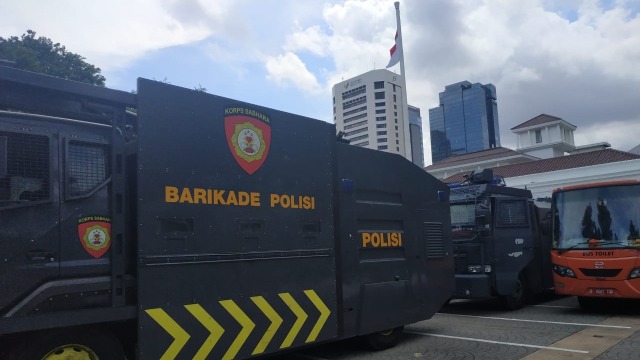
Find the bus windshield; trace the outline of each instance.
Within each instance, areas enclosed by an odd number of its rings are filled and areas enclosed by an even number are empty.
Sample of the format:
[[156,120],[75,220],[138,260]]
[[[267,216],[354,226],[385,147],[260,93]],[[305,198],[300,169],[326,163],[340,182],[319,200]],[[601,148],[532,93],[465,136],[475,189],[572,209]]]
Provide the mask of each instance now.
[[596,248],[640,248],[640,185],[628,185],[626,186],[606,186],[571,190],[554,194],[553,203],[553,247],[560,250]]

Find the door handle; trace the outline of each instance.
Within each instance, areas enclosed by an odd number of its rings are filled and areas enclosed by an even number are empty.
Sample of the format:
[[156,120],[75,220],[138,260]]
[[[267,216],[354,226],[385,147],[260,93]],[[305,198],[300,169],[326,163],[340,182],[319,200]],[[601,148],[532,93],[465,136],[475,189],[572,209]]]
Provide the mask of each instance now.
[[36,251],[29,251],[27,255],[28,259],[34,261],[51,261],[51,262],[55,261],[55,253],[53,252],[34,250]]

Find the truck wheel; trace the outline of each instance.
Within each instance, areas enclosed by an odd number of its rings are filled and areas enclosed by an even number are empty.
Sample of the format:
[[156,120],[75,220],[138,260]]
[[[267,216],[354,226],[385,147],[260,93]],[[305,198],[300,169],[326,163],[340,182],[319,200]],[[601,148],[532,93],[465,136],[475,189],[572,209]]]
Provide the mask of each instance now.
[[83,328],[85,329],[57,329],[31,335],[27,338],[10,353],[9,360],[27,359],[48,360],[121,360],[126,359],[121,345],[117,338],[110,333],[100,330]]
[[403,326],[367,335],[364,338],[367,346],[374,350],[383,350],[391,348],[395,346],[398,342],[403,331]]
[[596,310],[601,307],[603,299],[594,297],[577,296],[579,297],[577,297],[580,307],[586,310]]
[[504,295],[500,297],[500,299],[504,307],[509,310],[517,310],[521,308],[525,305],[527,298],[527,292],[526,283],[521,275],[517,280],[516,288],[515,292],[509,295]]

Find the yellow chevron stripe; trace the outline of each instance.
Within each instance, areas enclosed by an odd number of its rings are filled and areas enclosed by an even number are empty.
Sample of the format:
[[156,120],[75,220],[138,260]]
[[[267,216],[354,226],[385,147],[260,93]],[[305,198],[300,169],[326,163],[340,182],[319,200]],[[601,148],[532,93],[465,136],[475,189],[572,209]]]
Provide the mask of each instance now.
[[323,327],[331,312],[317,294],[314,290],[305,290],[304,292],[307,296],[320,312],[320,316],[306,340],[306,343],[312,342],[316,340],[319,333]]
[[250,298],[257,306],[267,317],[271,321],[270,325],[259,342],[252,354],[255,355],[263,353],[275,334],[281,325],[283,320],[271,306],[267,302],[262,296],[255,296]]
[[289,293],[280,293],[279,296],[292,311],[296,315],[297,319],[280,347],[281,349],[289,347],[293,342],[307,318],[308,316],[304,311],[293,298]]
[[242,329],[239,333],[236,338],[223,357],[222,360],[231,360],[235,357],[247,339],[254,328],[255,324],[250,319],[232,300],[224,300],[219,302],[236,320],[242,327]]
[[156,308],[144,310],[154,320],[168,333],[175,339],[159,360],[171,360],[175,359],[191,336],[181,327],[161,308]]
[[224,330],[215,319],[198,304],[192,304],[190,305],[185,305],[185,308],[210,332],[210,336],[205,341],[199,350],[193,358],[195,360],[205,360],[224,333]]

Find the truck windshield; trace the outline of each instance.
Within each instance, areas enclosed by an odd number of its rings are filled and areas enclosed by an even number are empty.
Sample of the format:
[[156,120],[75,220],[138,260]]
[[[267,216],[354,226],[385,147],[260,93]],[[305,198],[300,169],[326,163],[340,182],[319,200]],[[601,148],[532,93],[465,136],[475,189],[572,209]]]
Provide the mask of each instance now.
[[595,248],[640,248],[640,185],[626,186],[607,186],[572,190],[555,194],[553,201],[553,247],[560,250]]

